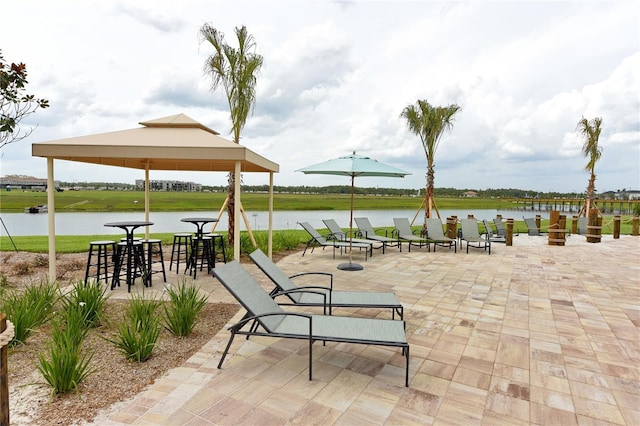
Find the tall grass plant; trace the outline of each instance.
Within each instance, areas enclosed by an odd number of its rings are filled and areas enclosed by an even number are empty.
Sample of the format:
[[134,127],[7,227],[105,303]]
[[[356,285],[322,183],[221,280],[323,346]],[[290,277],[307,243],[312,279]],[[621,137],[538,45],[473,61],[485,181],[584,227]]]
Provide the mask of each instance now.
[[167,293],[169,297],[169,303],[164,305],[164,317],[165,327],[173,334],[180,337],[187,337],[192,333],[193,329],[197,322],[197,317],[204,307],[208,297],[199,293],[199,288],[193,285],[187,285],[186,280],[182,279],[176,287],[167,287]]
[[88,333],[86,313],[79,305],[70,305],[61,316],[55,319],[52,335],[52,340],[48,346],[47,353],[39,353],[38,358],[39,363],[37,367],[47,383],[52,387],[52,392],[56,394],[66,393],[78,390],[78,386],[84,379],[96,370],[89,365],[96,351],[83,351],[83,343]]
[[22,293],[17,290],[9,290],[0,292],[0,310],[6,313],[9,320],[14,324],[15,334],[8,346],[13,347],[21,343],[25,343],[34,330],[49,320],[52,316],[56,305],[60,297],[60,292],[57,283],[44,280],[39,283],[28,285]]
[[117,336],[108,340],[114,344],[130,361],[143,362],[150,358],[160,333],[160,322],[156,313],[161,302],[154,299],[145,299],[141,296],[135,295],[129,300],[129,305],[125,310],[124,320],[119,324]]

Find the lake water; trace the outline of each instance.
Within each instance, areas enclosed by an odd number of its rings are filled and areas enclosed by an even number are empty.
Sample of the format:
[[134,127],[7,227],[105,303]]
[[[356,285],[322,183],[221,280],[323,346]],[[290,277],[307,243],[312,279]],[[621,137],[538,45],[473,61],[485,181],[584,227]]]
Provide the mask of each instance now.
[[[114,228],[105,227],[104,223],[117,221],[144,220],[144,212],[88,212],[56,212],[55,219],[56,235],[101,235],[118,233]],[[274,230],[302,229],[296,222],[305,221],[319,229],[325,227],[321,219],[335,219],[340,226],[347,228],[349,224],[349,210],[317,210],[315,211],[274,211],[273,226]],[[46,213],[37,214],[19,213],[1,213],[0,235],[7,236],[7,230],[10,236],[40,236],[48,234]],[[195,225],[179,221],[185,217],[217,217],[217,212],[184,212],[150,212],[150,221],[155,223],[150,228],[150,233],[194,232]],[[507,218],[521,219],[524,215],[530,218],[539,213],[543,218],[548,218],[548,212],[483,209],[481,210],[440,210],[443,223],[451,214],[465,219],[469,213],[480,219],[494,219],[498,213]],[[416,214],[416,210],[406,210],[356,210],[353,217],[368,217],[374,227],[393,226],[393,217],[406,217],[412,220]],[[268,230],[268,212],[262,211],[255,212],[247,211],[246,215],[252,230]],[[225,212],[216,228],[217,231],[227,231],[227,217]],[[415,223],[420,224],[425,212],[421,211]],[[242,222],[242,230],[247,229]]]

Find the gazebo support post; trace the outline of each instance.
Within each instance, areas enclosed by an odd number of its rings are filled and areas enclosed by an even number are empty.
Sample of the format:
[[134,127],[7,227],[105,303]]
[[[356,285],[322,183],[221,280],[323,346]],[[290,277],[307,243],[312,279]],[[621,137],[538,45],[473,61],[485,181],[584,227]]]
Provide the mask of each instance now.
[[241,161],[236,161],[234,175],[235,173],[234,181],[234,185],[235,189],[234,198],[235,203],[234,208],[234,260],[240,261],[240,207],[241,203],[240,196],[241,165]]
[[48,238],[49,260],[49,280],[53,281],[57,278],[56,265],[56,254],[55,231],[55,199],[54,192],[55,194],[54,171],[54,159],[51,157],[47,157],[47,196],[48,218],[48,229],[49,233]]
[[273,216],[273,172],[269,171],[269,208],[268,231],[268,251],[267,256],[268,254],[269,259],[272,259],[272,248]]

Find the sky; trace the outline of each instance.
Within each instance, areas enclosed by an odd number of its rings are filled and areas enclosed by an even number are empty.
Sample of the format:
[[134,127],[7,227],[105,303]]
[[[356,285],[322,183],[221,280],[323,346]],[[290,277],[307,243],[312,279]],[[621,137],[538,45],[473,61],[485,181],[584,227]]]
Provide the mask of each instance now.
[[[231,139],[229,111],[223,91],[211,92],[211,79],[204,71],[205,60],[214,50],[200,38],[199,30],[206,22],[224,33],[228,45],[237,46],[234,28],[245,24],[264,60],[257,82],[257,102],[242,134],[241,144],[281,166],[274,178],[275,185],[348,185],[347,177],[304,175],[296,169],[356,152],[412,173],[403,179],[361,177],[355,185],[368,187],[425,188],[426,158],[420,138],[407,130],[401,111],[421,98],[436,106],[459,105],[451,130],[444,133],[435,155],[435,186],[464,189],[515,188],[546,192],[584,192],[588,182],[587,159],[581,153],[583,140],[575,130],[579,119],[602,117],[601,159],[596,165],[596,189],[600,192],[640,188],[640,1],[332,1],[216,0],[60,1],[26,0],[3,3],[0,21],[0,48],[7,62],[24,62],[28,71],[27,92],[49,100],[51,106],[22,120],[23,129],[38,125],[29,137],[1,149],[0,175],[20,174],[46,178],[46,159],[31,156],[31,143],[139,127],[138,122],[183,113]],[[144,171],[63,161],[55,161],[55,179],[70,182],[133,182],[144,177]],[[150,172],[150,178],[189,181],[210,185],[226,185],[225,173]],[[268,184],[268,175],[245,173],[242,183],[252,185]]]

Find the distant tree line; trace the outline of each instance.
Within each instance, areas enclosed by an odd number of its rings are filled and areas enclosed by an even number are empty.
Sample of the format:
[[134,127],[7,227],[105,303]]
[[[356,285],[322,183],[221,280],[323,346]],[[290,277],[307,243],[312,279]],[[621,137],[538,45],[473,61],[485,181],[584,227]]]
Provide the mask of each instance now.
[[[447,187],[441,187],[434,190],[436,197],[449,197],[456,198],[468,196],[468,192],[475,192],[477,197],[484,198],[584,198],[584,193],[545,192],[512,188],[489,188],[484,190],[468,188],[463,189]],[[307,194],[351,194],[351,185],[336,185],[319,187],[315,186],[276,186],[274,188],[274,193]],[[358,195],[407,196],[424,196],[425,188],[416,189],[408,188],[357,187],[355,187],[354,192]],[[137,190],[134,184],[103,182],[66,182],[60,181],[60,187],[65,188],[96,190],[100,189],[107,190]],[[242,192],[269,192],[269,185],[241,185]],[[226,185],[214,186],[202,185],[203,191],[225,193],[228,189]],[[616,194],[613,190],[605,193],[598,194],[599,199],[614,198]]]

